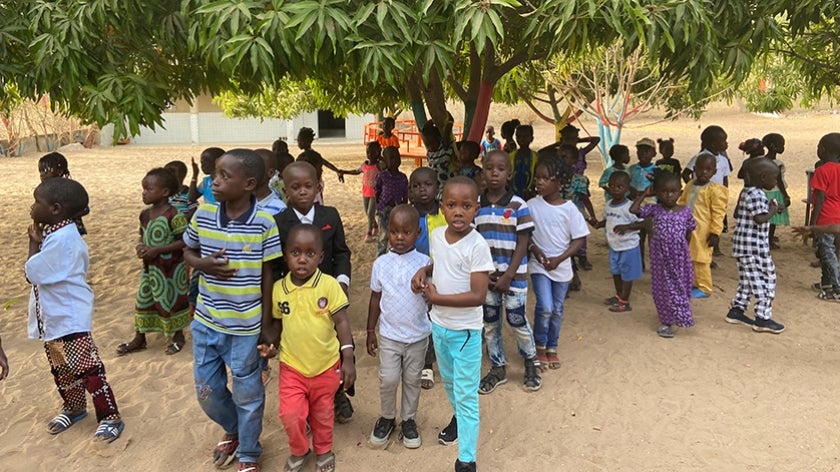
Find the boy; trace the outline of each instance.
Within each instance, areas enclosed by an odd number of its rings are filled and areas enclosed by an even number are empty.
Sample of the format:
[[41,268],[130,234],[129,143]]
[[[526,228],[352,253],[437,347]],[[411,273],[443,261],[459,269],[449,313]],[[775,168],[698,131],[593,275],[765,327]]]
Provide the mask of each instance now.
[[[725,151],[728,147],[727,134],[720,126],[712,125],[705,128],[701,133],[701,152],[707,151],[716,156],[716,163],[715,172],[709,181],[722,185],[728,189],[729,185],[729,181],[728,177],[733,169],[730,161]],[[686,165],[682,172],[682,177],[684,182],[689,182],[693,176],[695,163],[700,154],[698,152]],[[723,256],[716,244],[713,248],[713,256]],[[728,225],[726,217],[724,215],[723,232],[728,232]],[[711,262],[711,268],[716,267],[715,262]]]
[[511,190],[519,197],[526,200],[534,196],[534,172],[538,158],[537,152],[530,149],[530,146],[533,141],[533,128],[529,125],[521,125],[516,128],[515,135],[517,143],[519,148],[515,151],[510,153],[511,171],[512,176],[510,182]]
[[[817,152],[821,165],[817,167],[811,180],[811,187],[813,191],[814,210],[809,225],[831,225],[840,223],[840,161],[840,133],[830,133],[823,136],[819,142]],[[821,276],[821,290],[819,294],[820,299],[832,301],[840,301],[840,267],[835,247],[837,236],[831,232],[816,236],[817,253],[820,260]]]
[[324,254],[322,232],[318,227],[308,224],[298,224],[288,232],[284,254],[290,270],[286,276],[275,284],[273,290],[273,319],[269,323],[266,338],[272,340],[270,345],[261,347],[261,355],[265,358],[272,357],[277,353],[273,341],[280,338],[279,415],[289,440],[290,456],[283,470],[298,471],[302,469],[310,449],[310,443],[306,429],[308,424],[311,429],[312,447],[316,455],[316,471],[335,471],[335,455],[333,451],[334,416],[333,401],[335,391],[352,388],[355,381],[354,345],[347,313],[348,300],[344,290],[334,278],[321,272],[317,267]]
[[261,148],[255,150],[262,160],[266,171],[264,179],[259,184],[254,193],[257,200],[258,207],[274,216],[280,213],[286,209],[287,205],[273,192],[269,186],[270,177],[275,175],[277,171],[277,156],[270,150]]
[[400,143],[399,138],[392,133],[395,127],[395,119],[392,117],[386,117],[383,121],[382,127],[384,131],[376,136],[376,140],[379,144],[381,149],[384,149],[388,147],[393,147],[400,148]]
[[[421,136],[427,151],[426,154],[428,165],[435,171],[439,189],[442,190],[445,183],[448,179],[456,175],[452,168],[452,161],[454,152],[451,140],[452,120],[448,121],[442,130],[437,127],[433,121],[430,120],[425,123],[421,129]],[[435,199],[441,196],[436,194]]]
[[502,144],[499,139],[495,138],[495,131],[493,126],[486,126],[485,136],[480,143],[480,149],[482,156],[486,156],[490,151],[497,150],[501,150]]
[[211,147],[204,149],[200,155],[201,170],[205,175],[200,184],[197,184],[198,176],[198,166],[193,157],[191,161],[192,171],[192,178],[190,182],[189,193],[189,200],[193,202],[197,201],[199,196],[203,197],[205,203],[209,203],[216,204],[217,202],[212,192],[212,186],[215,175],[215,162],[220,156],[224,154],[224,150],[217,147]]
[[[380,447],[387,446],[395,427],[397,390],[402,380],[402,392],[400,414],[402,419],[400,437],[405,448],[418,448],[422,443],[415,420],[421,388],[421,375],[431,329],[426,304],[421,295],[411,293],[411,277],[419,270],[432,263],[428,256],[417,251],[414,245],[420,232],[418,211],[409,205],[399,205],[392,210],[388,230],[391,251],[377,258],[373,265],[370,285],[371,293],[368,312],[366,345],[368,354],[375,357],[379,354],[381,367],[379,371],[381,415],[375,425],[370,437],[370,443]],[[377,321],[379,325],[380,339],[376,334]]]
[[[56,436],[87,416],[85,390],[91,394],[99,425],[93,439],[109,443],[119,438],[124,428],[112,390],[105,376],[105,370],[91,334],[94,295],[86,280],[89,263],[88,249],[73,220],[88,207],[88,194],[78,182],[68,179],[56,178],[43,181],[34,191],[34,201],[30,213],[34,224],[29,227],[29,252],[25,267],[25,276],[32,285],[29,307],[28,338],[43,340],[53,378],[63,402],[62,411],[46,425],[48,432]],[[5,355],[1,355],[0,360],[4,377],[7,370]]]
[[609,247],[610,270],[613,278],[616,295],[605,300],[609,311],[619,313],[632,311],[629,301],[632,289],[633,281],[640,279],[642,275],[642,262],[639,231],[644,229],[644,221],[629,211],[633,202],[627,198],[630,182],[630,176],[621,170],[612,173],[609,179],[607,190],[612,198],[605,206],[603,213],[604,220],[594,222],[593,226],[597,228],[606,228],[606,236]]
[[[439,192],[435,171],[428,167],[420,167],[411,172],[409,197],[413,206],[418,212],[420,216],[419,221],[420,233],[415,243],[416,250],[425,255],[430,256],[429,241],[430,235],[436,228],[446,226],[446,220],[440,209],[439,204],[436,198]],[[430,389],[434,387],[435,382],[433,366],[436,361],[434,346],[430,334],[426,355],[424,367],[421,373],[421,388]]]
[[[771,160],[764,158],[757,158],[749,166],[750,180],[751,186],[745,187],[742,191],[734,214],[736,225],[732,240],[733,255],[737,260],[739,284],[729,311],[725,318],[728,323],[750,325],[754,331],[778,334],[784,331],[783,325],[771,319],[776,279],[775,267],[769,250],[769,220],[780,208],[780,203],[774,200],[769,202],[763,190],[770,190],[778,183],[779,169]],[[744,314],[748,306],[750,297],[755,297],[755,321]]]
[[[432,233],[430,247],[434,263],[418,271],[412,279],[412,290],[416,293],[422,292],[427,301],[432,304],[431,316],[433,340],[438,358],[438,364],[448,398],[455,414],[448,426],[439,432],[438,441],[447,446],[458,442],[459,456],[455,463],[456,472],[476,471],[475,460],[479,428],[478,393],[481,362],[481,331],[483,327],[482,306],[485,300],[490,280],[489,273],[495,270],[489,246],[484,239],[471,225],[477,210],[478,189],[474,181],[466,177],[458,176],[448,180],[444,188],[441,207],[447,222],[447,227],[437,229]],[[426,282],[427,277],[432,277],[431,283]]]
[[719,236],[723,228],[723,220],[725,216],[728,199],[728,192],[726,188],[710,180],[715,171],[716,163],[716,156],[708,152],[700,154],[695,162],[694,179],[685,186],[677,204],[691,207],[696,224],[696,228],[692,232],[689,245],[694,271],[694,282],[691,294],[692,298],[708,298],[712,291],[712,276],[711,272],[712,252],[719,242]]
[[[604,170],[599,180],[599,187],[604,190],[605,197],[605,201],[608,201],[612,198],[608,187],[611,174],[617,171],[626,172],[626,166],[630,160],[629,150],[626,145],[616,144],[611,147],[609,151],[610,158],[611,158],[614,164]],[[629,196],[629,181],[627,189],[628,193],[627,196]]]
[[630,166],[629,169],[631,190],[632,196],[643,193],[646,189],[652,185],[654,172],[657,166],[651,162],[656,153],[656,144],[651,138],[643,138],[636,143],[637,157],[639,162]]
[[527,277],[527,247],[534,224],[525,201],[505,188],[510,176],[510,161],[503,151],[491,151],[484,160],[484,172],[487,189],[480,198],[480,206],[475,218],[476,229],[484,238],[491,249],[495,270],[490,276],[490,286],[483,306],[484,324],[484,335],[491,366],[489,373],[481,379],[478,392],[482,394],[490,394],[498,386],[507,382],[506,363],[501,331],[502,327],[501,315],[504,306],[507,323],[514,332],[518,349],[524,360],[524,388],[529,391],[538,391],[541,386],[541,379],[538,373],[540,366],[536,356],[536,350],[532,331],[525,313],[528,286]]
[[[401,162],[399,151],[396,147],[387,147],[382,150],[386,168],[377,175],[374,191],[380,228],[387,228],[390,211],[397,205],[406,203],[408,199],[408,179],[399,169]],[[384,254],[387,250],[388,235],[383,231],[378,234],[377,249],[378,256]]]
[[[259,442],[265,400],[257,347],[261,340],[261,328],[271,322],[271,296],[272,282],[271,261],[281,256],[280,238],[273,217],[257,207],[254,191],[265,178],[265,169],[261,158],[252,150],[234,149],[221,156],[216,163],[216,177],[213,182],[213,192],[219,205],[205,204],[199,207],[183,237],[186,247],[184,253],[187,263],[201,273],[198,298],[191,328],[193,340],[195,386],[199,404],[208,417],[224,428],[225,435],[213,451],[213,462],[218,467],[227,467],[237,455],[240,463],[239,470],[259,471],[258,460],[262,450]],[[233,376],[232,391],[227,388],[226,366]]]
[[189,187],[183,185],[183,181],[186,177],[187,171],[187,167],[182,161],[176,160],[168,163],[163,167],[174,174],[178,183],[179,191],[171,196],[169,200],[170,204],[180,211],[188,221],[197,207],[197,202],[189,200]]
[[482,168],[476,165],[475,161],[479,156],[481,154],[479,144],[473,141],[462,141],[460,144],[459,154],[460,160],[460,169],[459,174],[477,180],[481,172]]
[[[351,272],[351,253],[347,245],[342,221],[338,212],[333,206],[315,205],[315,199],[321,190],[316,170],[310,163],[298,161],[287,166],[283,174],[288,199],[289,207],[274,218],[278,228],[281,244],[285,245],[291,229],[298,224],[311,224],[320,229],[323,243],[323,257],[318,265],[320,271],[335,278],[343,290],[347,295]],[[346,423],[352,418],[353,408],[343,389],[338,389],[335,393],[335,419],[340,423]],[[286,259],[282,258],[276,263],[275,274],[277,278],[285,276],[289,270]],[[350,395],[356,393],[348,386]]]

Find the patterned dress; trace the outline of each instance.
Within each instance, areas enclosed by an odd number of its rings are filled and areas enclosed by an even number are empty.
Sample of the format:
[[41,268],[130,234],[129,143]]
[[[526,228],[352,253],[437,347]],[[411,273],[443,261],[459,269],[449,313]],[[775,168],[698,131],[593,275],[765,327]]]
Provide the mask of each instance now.
[[[187,266],[181,250],[162,254],[150,262],[145,262],[141,273],[140,284],[136,299],[135,330],[140,333],[161,332],[168,338],[176,331],[184,329],[192,322],[189,310]],[[167,245],[180,240],[187,227],[186,217],[173,207],[169,207],[163,214],[151,220],[151,209],[144,210],[140,216],[141,227],[140,232],[143,244],[149,247],[157,247]]]
[[691,208],[687,207],[672,211],[657,204],[648,204],[641,208],[640,217],[653,219],[653,231],[650,237],[650,253],[652,288],[652,295],[662,325],[689,327],[694,325],[690,304],[690,293],[694,277],[693,268],[686,235],[696,227]]

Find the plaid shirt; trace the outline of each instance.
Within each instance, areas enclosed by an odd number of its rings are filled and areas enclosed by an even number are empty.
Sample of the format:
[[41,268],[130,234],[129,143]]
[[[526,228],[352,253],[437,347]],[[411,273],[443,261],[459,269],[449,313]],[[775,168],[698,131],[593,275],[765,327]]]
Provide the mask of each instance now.
[[754,219],[755,216],[769,213],[769,202],[764,191],[756,187],[746,187],[741,191],[737,206],[734,213],[736,224],[732,240],[732,249],[733,257],[756,256],[770,257],[769,244],[769,230],[770,224],[769,220],[762,224],[757,224]]

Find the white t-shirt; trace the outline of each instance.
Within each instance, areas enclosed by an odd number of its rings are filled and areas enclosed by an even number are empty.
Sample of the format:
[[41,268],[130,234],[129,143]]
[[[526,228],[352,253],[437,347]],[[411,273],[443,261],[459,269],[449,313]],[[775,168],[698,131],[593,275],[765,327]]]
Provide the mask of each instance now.
[[[467,235],[452,245],[447,242],[445,236],[446,226],[434,229],[430,238],[430,250],[434,263],[432,281],[438,293],[447,295],[470,292],[470,275],[475,272],[493,272],[495,269],[489,245],[479,232],[473,228]],[[483,328],[483,307],[481,304],[474,307],[454,307],[433,305],[430,312],[431,322],[450,330],[479,330]]]
[[632,204],[632,200],[626,199],[624,202],[618,205],[613,205],[610,199],[604,207],[603,216],[606,222],[606,237],[610,248],[614,251],[625,251],[637,247],[640,241],[639,231],[630,231],[619,234],[614,232],[615,226],[635,223],[643,220],[629,211]]
[[[551,205],[544,200],[541,195],[527,201],[535,227],[532,236],[532,242],[548,257],[557,257],[567,250],[572,239],[576,239],[587,236],[590,232],[585,219],[574,203],[568,200],[560,205]],[[529,273],[534,274],[541,274],[556,282],[569,282],[574,277],[570,257],[563,261],[551,272],[547,271],[540,262],[534,258],[530,258],[528,263]]]
[[[730,164],[728,158],[721,154],[716,154],[716,172],[709,180],[724,186],[724,178],[730,175],[731,171]],[[701,151],[701,152],[692,157],[684,167],[693,171],[697,159],[699,155],[708,151]]]
[[427,338],[431,331],[431,326],[427,312],[427,305],[421,294],[415,294],[411,289],[411,279],[417,271],[431,263],[430,257],[415,250],[402,254],[390,251],[377,258],[373,264],[370,285],[371,291],[381,293],[380,305],[379,332],[381,336],[394,341],[410,344]]

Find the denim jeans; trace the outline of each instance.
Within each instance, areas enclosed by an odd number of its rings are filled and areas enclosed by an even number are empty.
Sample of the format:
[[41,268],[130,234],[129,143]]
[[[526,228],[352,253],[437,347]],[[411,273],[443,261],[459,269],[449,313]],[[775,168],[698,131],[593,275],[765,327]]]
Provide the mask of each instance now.
[[502,319],[501,315],[503,301],[507,324],[512,328],[520,355],[525,359],[533,359],[536,355],[533,333],[525,312],[527,292],[523,291],[501,293],[488,290],[484,306],[484,337],[486,344],[488,356],[493,366],[502,366],[506,364],[502,335]]
[[[196,393],[199,404],[209,418],[221,426],[227,434],[238,434],[239,446],[237,456],[240,462],[257,462],[262,452],[262,448],[259,442],[265,403],[264,387],[261,380],[257,349],[258,335],[241,336],[218,332],[195,320],[190,324],[193,341],[194,371]],[[232,379],[232,391],[227,389],[227,374],[226,367],[230,368]]]
[[832,234],[823,234],[816,237],[817,253],[820,260],[821,270],[821,285],[826,286],[831,285],[836,294],[840,289],[840,264],[838,260],[835,244],[836,235]]
[[569,282],[556,282],[541,274],[531,274],[532,286],[536,299],[534,321],[534,338],[536,346],[550,350],[556,350],[563,318],[564,303],[569,286]]
[[446,393],[457,419],[458,435],[459,460],[463,462],[475,462],[479,430],[479,410],[478,391],[480,380],[481,358],[481,330],[450,330],[432,322],[432,331],[439,369]]

